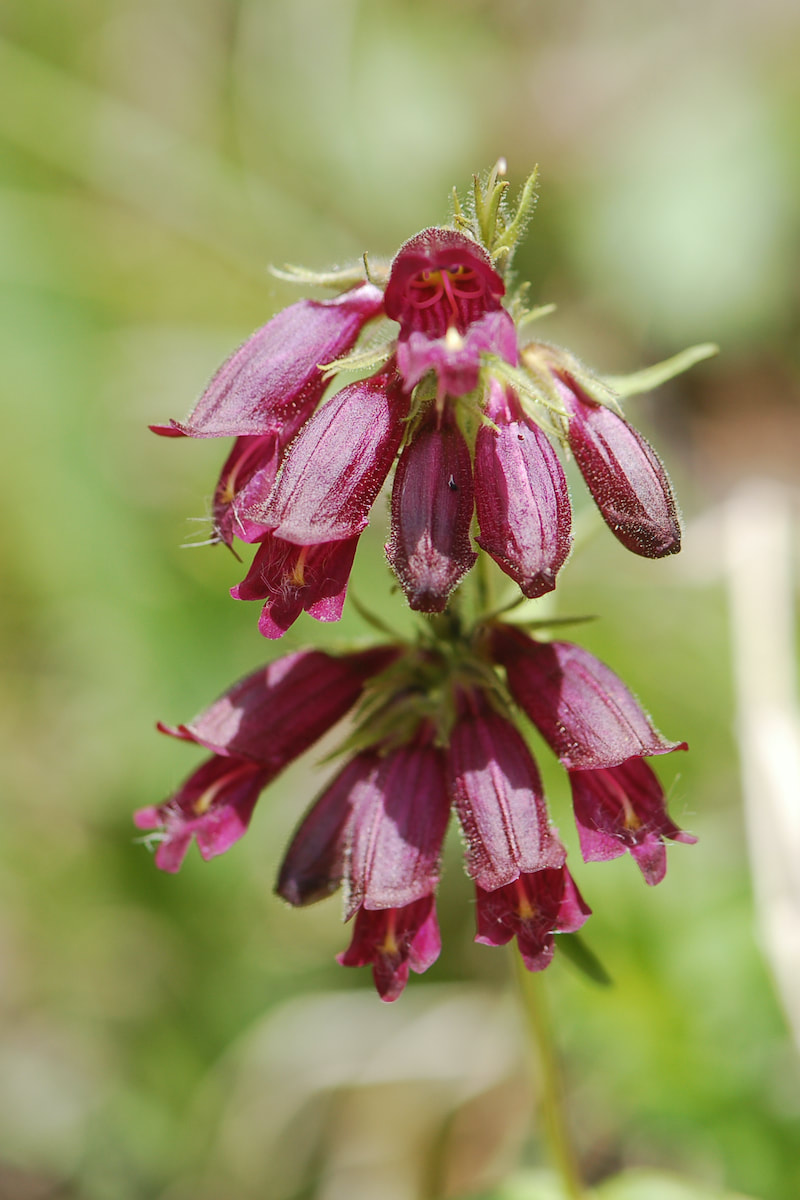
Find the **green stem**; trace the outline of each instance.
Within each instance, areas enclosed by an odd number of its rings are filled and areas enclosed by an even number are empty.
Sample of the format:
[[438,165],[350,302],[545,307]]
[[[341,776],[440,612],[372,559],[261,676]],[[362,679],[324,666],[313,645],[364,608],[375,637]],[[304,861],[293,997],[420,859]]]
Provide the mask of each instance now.
[[586,1194],[581,1179],[567,1123],[563,1092],[543,980],[526,969],[519,953],[515,952],[515,963],[531,1045],[538,1060],[541,1110],[553,1160],[562,1184],[564,1195],[569,1200],[585,1200]]

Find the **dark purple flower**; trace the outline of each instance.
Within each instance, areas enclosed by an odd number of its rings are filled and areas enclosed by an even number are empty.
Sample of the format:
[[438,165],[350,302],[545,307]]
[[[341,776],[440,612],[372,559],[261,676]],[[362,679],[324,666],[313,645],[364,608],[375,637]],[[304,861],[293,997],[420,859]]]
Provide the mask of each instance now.
[[289,448],[272,492],[266,503],[252,507],[244,515],[270,529],[278,537],[301,546],[347,540],[361,533],[367,524],[369,511],[392,465],[401,440],[410,399],[399,387],[394,370],[390,370],[347,386],[335,394],[304,426]]
[[412,743],[382,753],[379,749],[362,752],[349,762],[313,804],[297,830],[280,870],[277,891],[292,904],[306,904],[336,889],[343,880],[347,885],[347,919],[360,907],[371,909],[401,908],[433,892],[439,880],[439,858],[450,812],[441,751],[430,743],[430,730],[423,730]]
[[437,959],[442,948],[433,895],[429,895],[404,907],[372,910],[362,907],[356,915],[352,941],[348,949],[336,957],[342,966],[359,966],[372,965],[375,985],[382,1000],[392,1002],[400,996],[406,985],[410,969],[423,974]]
[[477,887],[477,932],[476,942],[492,946],[504,945],[516,935],[521,956],[528,971],[544,970],[551,962],[554,952],[554,932],[576,932],[585,922],[591,913],[566,867],[562,867],[522,874],[510,884],[489,892]]
[[287,424],[296,430],[315,408],[327,385],[320,367],[349,352],[368,320],[381,314],[383,296],[378,288],[367,282],[328,301],[302,300],[284,309],[251,336],[219,370],[186,421],[152,426],[154,432],[173,437],[261,436],[271,432],[287,433]]
[[611,409],[592,400],[571,377],[562,372],[553,376],[569,418],[568,433],[569,443],[579,468],[605,522],[621,543],[635,553],[648,558],[659,558],[680,551],[681,532],[677,509],[670,483],[662,463],[646,439],[626,421]]
[[517,396],[510,390],[495,382],[490,385],[487,413],[496,427],[484,425],[478,430],[475,455],[475,483],[477,516],[480,529],[478,543],[519,586],[526,597],[535,598],[555,589],[557,573],[567,558],[571,547],[571,511],[566,480],[556,453],[542,430],[523,414]]
[[655,729],[649,717],[630,691],[612,670],[580,646],[565,642],[537,642],[520,630],[504,625],[496,625],[492,633],[492,649],[495,660],[505,667],[511,693],[565,766],[571,770],[602,768],[615,766],[629,758],[662,754],[686,747],[686,742],[669,742]]
[[156,864],[166,871],[177,872],[193,835],[205,859],[225,851],[246,831],[258,794],[282,769],[307,749],[355,704],[367,679],[383,669],[398,655],[395,647],[382,648],[336,657],[317,651],[300,651],[271,663],[240,681],[193,721],[176,727],[159,725],[160,730],[180,740],[191,741],[210,750],[214,756],[199,767],[167,802],[140,810],[134,816],[138,828],[165,832],[156,854]]
[[574,810],[578,829],[582,854],[585,861],[604,861],[618,857],[629,850],[640,868],[647,884],[655,885],[665,877],[667,863],[664,838],[691,844],[698,839],[677,827],[667,815],[663,788],[649,765],[639,757],[607,769],[570,771]]
[[397,353],[398,368],[409,391],[429,370],[437,373],[439,397],[463,395],[477,387],[481,355],[494,354],[515,366],[518,360],[516,332],[513,320],[501,303],[505,288],[486,251],[466,235],[453,230],[431,227],[403,244],[394,259],[384,298],[385,314],[401,324]]
[[537,767],[522,737],[508,721],[493,709],[485,694],[477,691],[461,692],[459,699],[459,714],[451,734],[448,750],[448,765],[452,800],[459,817],[466,844],[466,861],[468,873],[483,891],[492,891],[513,882],[520,874],[563,866],[566,852],[550,827]]
[[425,612],[443,612],[450,594],[477,557],[470,544],[470,527],[473,511],[472,469],[469,450],[461,433],[450,417],[446,415],[438,429],[432,420],[415,435],[400,457],[393,486],[391,538],[386,548],[388,560],[399,580],[412,609]]
[[259,621],[259,629],[263,636],[272,639],[280,638],[304,610],[319,621],[338,621],[341,616],[351,569],[359,537],[316,545],[300,545],[280,539],[272,534],[262,535],[261,543],[245,579],[231,590],[231,595],[238,600],[266,599]]

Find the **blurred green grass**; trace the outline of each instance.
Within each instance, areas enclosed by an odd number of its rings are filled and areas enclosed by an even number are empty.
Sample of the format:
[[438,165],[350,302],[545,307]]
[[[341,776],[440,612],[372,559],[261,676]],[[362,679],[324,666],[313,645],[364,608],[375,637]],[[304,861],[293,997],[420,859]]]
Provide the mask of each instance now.
[[[347,1071],[327,1075],[329,1042],[304,1059],[300,1018],[337,1021],[348,1046],[368,1016],[369,982],[333,964],[345,941],[336,901],[295,914],[270,895],[281,847],[317,785],[311,755],[264,796],[247,839],[210,866],[191,856],[177,879],[161,876],[131,830],[130,811],[164,796],[195,760],[151,731],[154,719],[183,720],[257,662],[311,638],[328,645],[366,632],[352,608],[338,630],[303,620],[277,648],[258,639],[254,611],[226,596],[242,568],[221,549],[180,548],[198,537],[221,452],[214,444],[157,442],[145,424],[185,413],[223,356],[294,294],[267,274],[269,262],[324,267],[369,253],[388,256],[404,237],[447,216],[448,191],[504,153],[517,180],[539,159],[543,178],[540,207],[518,265],[536,300],[561,306],[541,333],[617,373],[704,339],[721,342],[723,357],[630,409],[672,466],[689,525],[685,556],[691,562],[693,525],[735,479],[786,461],[773,433],[797,428],[798,13],[778,0],[757,11],[742,3],[643,9],[621,0],[602,9],[513,3],[206,0],[140,4],[132,0],[6,0],[0,19],[0,380],[3,398],[3,477],[12,512],[0,528],[4,830],[0,858],[0,1196],[98,1199],[469,1195],[523,1158],[540,1163],[544,1149],[526,1133],[531,1096],[512,1066],[441,1094],[435,1081],[375,1067],[380,1048],[438,1018],[487,994],[498,1002],[488,1019],[515,1043],[505,955],[472,945],[472,900],[453,844],[441,897],[444,956],[393,1010],[379,1010],[373,1049]],[[575,634],[630,681],[668,735],[689,739],[692,753],[664,766],[675,818],[700,835],[698,847],[674,847],[666,883],[646,895],[630,860],[575,870],[595,914],[586,935],[615,978],[613,990],[595,990],[559,961],[550,974],[577,1142],[597,1178],[627,1164],[662,1167],[768,1200],[794,1200],[800,1190],[798,1061],[758,945],[742,826],[725,597],[721,581],[672,563],[635,563],[599,528],[564,571],[558,612],[601,615]],[[289,1079],[306,1087],[279,1162],[260,1152]],[[380,528],[359,551],[358,595],[386,603]],[[253,1075],[254,1049],[287,1021],[298,1043]],[[733,399],[738,380],[775,379],[754,423]],[[556,819],[574,850],[564,779],[541,754]],[[447,1070],[457,1077],[475,1034],[467,1017]],[[380,1163],[404,1160],[396,1191],[381,1193]],[[371,1146],[374,1174],[351,1166]]]

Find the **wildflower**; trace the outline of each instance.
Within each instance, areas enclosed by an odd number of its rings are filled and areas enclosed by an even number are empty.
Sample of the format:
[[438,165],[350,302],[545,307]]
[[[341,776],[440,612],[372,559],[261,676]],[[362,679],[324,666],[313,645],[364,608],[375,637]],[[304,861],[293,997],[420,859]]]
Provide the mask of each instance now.
[[510,627],[497,625],[491,636],[495,659],[505,667],[510,692],[568,770],[582,853],[585,861],[608,860],[630,850],[649,885],[662,881],[667,867],[663,837],[691,844],[697,839],[679,829],[667,816],[663,788],[644,758],[687,748],[686,743],[669,742],[660,734],[628,688],[607,666],[578,645],[564,642],[541,643]]
[[[372,270],[366,282],[353,271],[318,279],[344,288],[332,301],[300,300],[275,316],[224,364],[186,420],[152,427],[165,436],[236,437],[214,494],[214,539],[232,545],[234,538],[261,545],[250,571],[233,596],[266,601],[259,625],[266,637],[280,637],[303,610],[321,620],[336,620],[341,615],[354,542],[368,523],[371,508],[400,453],[393,493],[388,557],[412,608],[429,613],[444,611],[451,594],[478,556],[470,541],[473,509],[478,517],[477,542],[531,599],[551,591],[571,546],[571,511],[564,473],[548,434],[571,450],[608,525],[628,549],[653,558],[676,552],[681,542],[677,509],[664,468],[646,440],[616,412],[613,392],[564,352],[522,340],[519,330],[528,319],[521,292],[507,301],[504,274],[534,203],[534,176],[525,184],[515,214],[507,206],[506,185],[495,172],[477,188],[472,220],[456,207],[455,228],[430,227],[406,241],[388,268]],[[374,372],[325,398],[329,377],[350,367]],[[383,328],[377,348],[347,356],[367,327],[380,321]]]
[[566,866],[521,874],[511,883],[492,891],[476,887],[478,934],[475,941],[492,946],[504,945],[516,936],[520,953],[526,968],[532,971],[544,970],[552,961],[555,947],[554,932],[577,932],[591,914]]
[[246,832],[257,798],[265,786],[343,716],[357,700],[367,679],[389,664],[397,653],[393,646],[335,657],[315,650],[299,651],[269,664],[241,680],[190,723],[173,727],[159,724],[159,730],[175,738],[199,744],[213,755],[194,771],[172,797],[164,803],[139,810],[134,818],[138,828],[162,833],[156,853],[156,866],[170,872],[178,871],[193,836],[204,860],[224,852]]

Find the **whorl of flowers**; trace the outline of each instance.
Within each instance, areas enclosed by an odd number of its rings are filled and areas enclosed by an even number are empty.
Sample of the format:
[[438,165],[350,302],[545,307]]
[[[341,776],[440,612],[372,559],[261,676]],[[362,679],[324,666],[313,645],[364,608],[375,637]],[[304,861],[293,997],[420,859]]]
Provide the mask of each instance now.
[[[258,546],[250,568],[233,596],[264,601],[259,626],[266,638],[280,638],[304,610],[320,621],[339,620],[358,543],[383,485],[394,469],[386,557],[413,611],[442,616],[423,621],[419,637],[337,655],[302,649],[272,662],[237,684],[191,723],[161,730],[204,747],[211,755],[167,802],[136,813],[138,827],[158,833],[157,866],[176,872],[193,837],[205,859],[226,850],[245,832],[262,789],[351,709],[357,717],[345,764],[309,810],[284,857],[276,890],[292,905],[310,904],[343,885],[354,936],[340,963],[371,966],[382,998],[397,998],[411,970],[426,971],[441,949],[434,901],[444,837],[452,809],[464,834],[466,870],[476,886],[477,941],[498,946],[516,937],[526,967],[541,970],[552,959],[555,933],[574,934],[590,912],[565,864],[566,852],[550,822],[536,764],[515,719],[527,715],[569,773],[581,850],[587,862],[631,852],[648,884],[660,882],[667,866],[664,839],[694,841],[668,818],[662,789],[646,758],[686,747],[662,738],[634,697],[610,669],[575,644],[543,641],[483,610],[466,620],[456,592],[483,553],[531,600],[552,591],[571,548],[571,502],[558,451],[571,453],[605,522],[623,545],[638,555],[657,559],[680,550],[680,523],[669,479],[654,449],[622,416],[615,392],[564,350],[530,339],[524,287],[509,295],[509,264],[535,203],[535,175],[528,180],[513,211],[497,167],[483,183],[477,179],[469,212],[456,201],[452,227],[427,228],[401,246],[390,265],[321,276],[293,271],[291,277],[336,288],[332,300],[301,299],[268,321],[222,366],[186,420],[152,427],[165,437],[234,437],[213,496],[214,539],[231,547],[235,539]],[[709,352],[701,346],[621,384],[628,394],[661,381]]]

